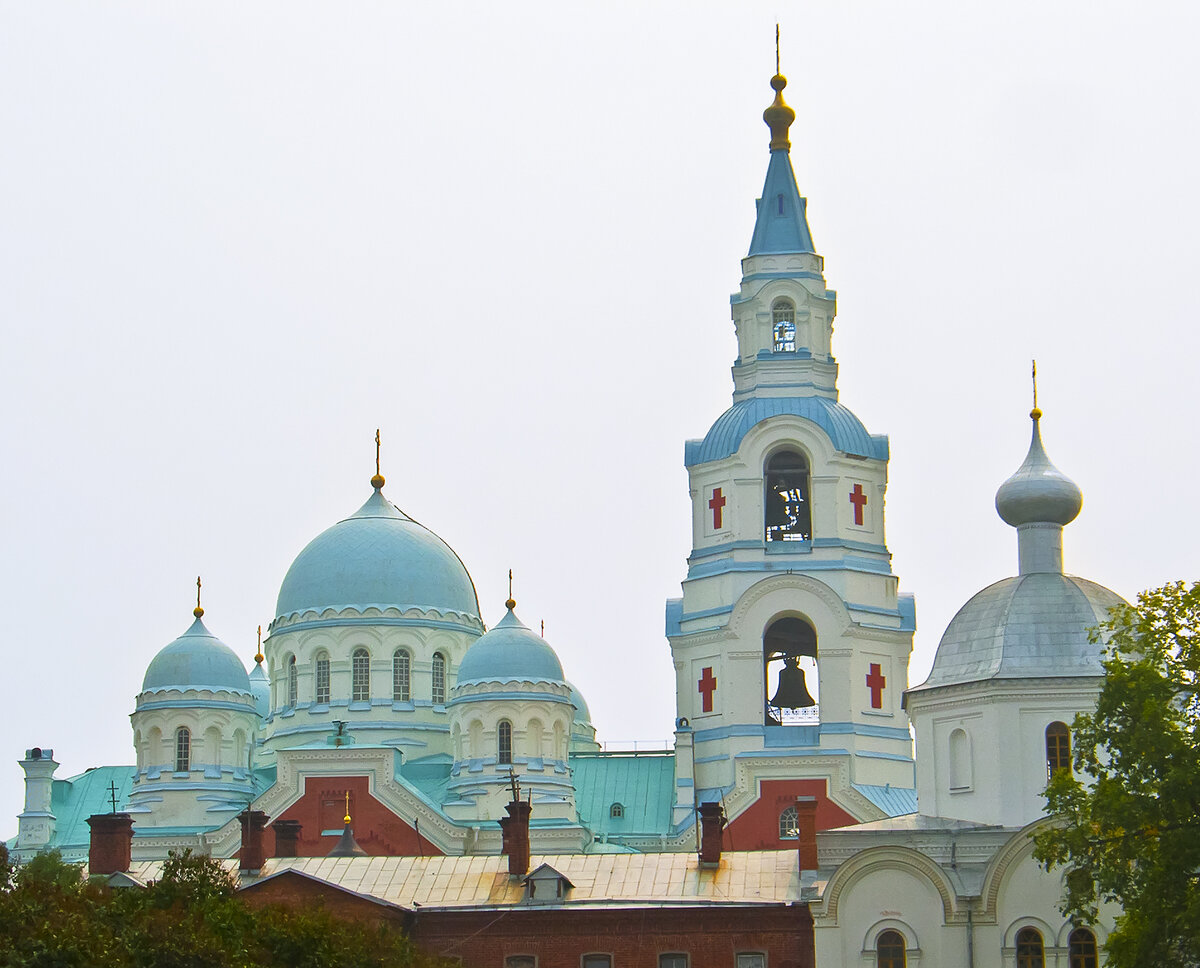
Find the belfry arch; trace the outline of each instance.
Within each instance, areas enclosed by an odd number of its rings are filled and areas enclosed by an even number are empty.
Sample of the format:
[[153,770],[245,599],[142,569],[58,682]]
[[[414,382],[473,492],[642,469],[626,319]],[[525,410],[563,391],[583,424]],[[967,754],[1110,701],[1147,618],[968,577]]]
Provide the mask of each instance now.
[[774,619],[765,629],[763,635],[764,702],[764,725],[801,725],[819,722],[819,689],[817,636],[814,627],[805,619],[791,616]]
[[812,515],[810,503],[810,482],[809,463],[803,454],[793,448],[776,452],[767,460],[764,469],[764,537],[766,542],[787,541],[810,541],[812,537]]

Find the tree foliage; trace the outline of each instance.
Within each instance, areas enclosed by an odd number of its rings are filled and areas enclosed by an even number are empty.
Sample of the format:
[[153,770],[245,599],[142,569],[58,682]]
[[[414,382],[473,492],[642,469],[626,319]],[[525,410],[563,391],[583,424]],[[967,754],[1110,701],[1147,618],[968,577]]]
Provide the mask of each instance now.
[[385,925],[376,927],[341,920],[318,908],[295,910],[280,907],[250,908],[238,895],[233,877],[217,862],[185,852],[172,855],[164,865],[161,878],[146,888],[111,889],[103,883],[84,882],[79,867],[63,862],[57,852],[42,854],[22,865],[10,865],[4,845],[0,843],[0,968],[190,968],[377,968],[384,965],[400,968],[439,968],[443,963],[418,951],[399,930]]
[[1061,822],[1035,837],[1035,855],[1047,869],[1066,868],[1065,914],[1080,922],[1095,923],[1099,901],[1117,901],[1123,910],[1105,946],[1110,966],[1180,968],[1200,965],[1200,691],[1200,584],[1174,583],[1139,595],[1136,605],[1118,607],[1094,633],[1094,642],[1106,639],[1105,678],[1095,713],[1078,715],[1073,726],[1073,775],[1064,769],[1052,778],[1046,792],[1048,808]]

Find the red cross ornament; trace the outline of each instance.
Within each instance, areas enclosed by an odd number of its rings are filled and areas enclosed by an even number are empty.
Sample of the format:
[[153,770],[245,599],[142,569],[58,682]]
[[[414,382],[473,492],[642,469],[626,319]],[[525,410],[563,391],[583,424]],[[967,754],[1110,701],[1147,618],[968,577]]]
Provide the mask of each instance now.
[[865,681],[871,693],[871,707],[875,709],[882,709],[882,694],[887,680],[882,674],[881,664],[872,662],[869,667],[869,672]]
[[863,509],[869,501],[867,495],[863,490],[861,484],[856,483],[849,495],[849,499],[854,509],[854,523],[860,526],[864,524]]
[[698,681],[698,691],[702,697],[702,712],[713,712],[713,696],[717,687],[717,680],[712,674],[712,667],[706,667],[702,669],[702,676]]
[[719,530],[722,528],[722,523],[723,517],[722,510],[726,505],[727,501],[722,492],[722,488],[715,488],[712,492],[712,496],[707,506],[712,510],[713,516],[713,530]]

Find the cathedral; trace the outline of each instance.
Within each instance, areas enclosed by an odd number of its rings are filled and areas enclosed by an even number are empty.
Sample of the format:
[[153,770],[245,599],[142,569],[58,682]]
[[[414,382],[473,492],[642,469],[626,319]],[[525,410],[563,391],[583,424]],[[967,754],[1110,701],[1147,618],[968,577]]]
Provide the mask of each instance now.
[[[585,696],[588,683],[568,682],[552,643],[522,621],[519,601],[479,602],[467,565],[431,530],[389,501],[384,475],[363,482],[362,504],[315,537],[298,554],[280,583],[274,616],[250,668],[209,629],[199,595],[190,625],[151,659],[130,714],[135,763],[56,777],[48,747],[27,748],[25,806],[9,846],[19,860],[51,848],[86,861],[97,816],[128,817],[132,871],[186,846],[220,859],[244,852],[247,810],[269,818],[277,856],[331,885],[352,874],[316,865],[331,856],[402,859],[416,865],[437,859],[445,869],[510,853],[512,805],[526,804],[528,848],[559,875],[558,898],[595,882],[594,871],[632,862],[681,863],[699,876],[758,857],[789,858],[777,867],[755,859],[764,894],[805,909],[816,964],[1094,966],[1114,911],[1103,910],[1101,924],[1073,926],[1058,912],[1061,872],[1047,874],[1031,858],[1030,829],[1045,823],[1041,793],[1051,772],[1071,768],[1070,723],[1094,703],[1102,678],[1100,647],[1087,634],[1120,599],[1111,590],[1063,572],[1063,530],[1081,511],[1082,493],[1047,457],[1037,405],[1031,412],[1031,447],[994,497],[998,515],[1016,531],[1016,576],[994,583],[967,601],[943,634],[926,682],[908,686],[916,606],[893,572],[884,526],[889,459],[888,437],[870,432],[839,397],[834,351],[835,292],[828,288],[790,160],[785,78],[772,77],[768,165],[740,281],[729,302],[736,339],[732,402],[701,439],[686,441],[692,528],[679,597],[665,602],[665,630],[677,681],[672,748],[640,752],[607,752],[597,740]],[[666,875],[630,901],[650,905],[670,892]],[[737,968],[765,968],[769,957],[735,952]],[[417,904],[418,894],[387,896],[388,903]]]

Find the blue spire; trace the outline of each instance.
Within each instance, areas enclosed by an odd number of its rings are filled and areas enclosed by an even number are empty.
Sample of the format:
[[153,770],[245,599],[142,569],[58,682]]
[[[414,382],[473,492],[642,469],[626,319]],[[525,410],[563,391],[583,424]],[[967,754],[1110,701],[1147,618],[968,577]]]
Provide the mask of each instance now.
[[778,72],[769,82],[776,93],[774,101],[764,112],[764,119],[771,131],[770,160],[761,198],[757,202],[757,218],[748,256],[771,254],[816,253],[806,218],[806,201],[799,193],[790,160],[788,130],[795,117],[794,111],[783,101],[782,92],[788,81]]

